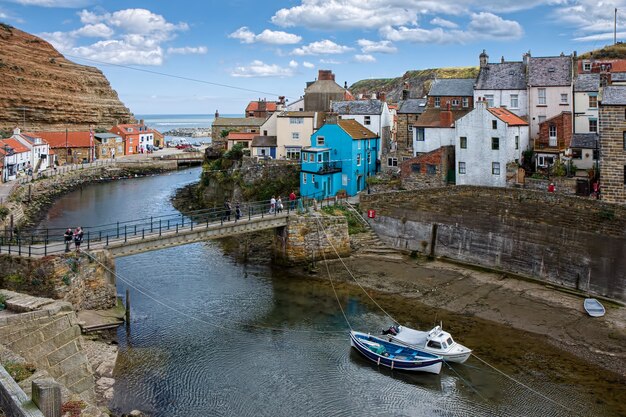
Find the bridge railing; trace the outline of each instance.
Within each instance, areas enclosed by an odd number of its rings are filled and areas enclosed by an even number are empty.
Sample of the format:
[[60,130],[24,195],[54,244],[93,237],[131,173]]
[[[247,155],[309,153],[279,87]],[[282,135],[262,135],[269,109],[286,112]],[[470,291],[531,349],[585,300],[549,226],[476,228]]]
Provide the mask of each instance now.
[[[211,225],[231,223],[254,218],[264,218],[268,216],[276,216],[282,213],[289,213],[297,208],[296,204],[292,204],[288,201],[284,202],[282,210],[276,207],[272,209],[268,201],[240,202],[238,211],[235,203],[229,211],[226,207],[208,209],[158,216],[154,216],[94,226],[83,227],[83,238],[81,247],[89,249],[94,245],[107,247],[112,240],[117,242],[154,236],[192,230],[203,226],[207,228]],[[46,256],[50,254],[60,253],[66,250],[64,235],[66,228],[46,228],[44,229],[29,229],[5,230],[0,235],[0,254],[7,253],[25,256]],[[69,246],[74,245],[72,240]]]

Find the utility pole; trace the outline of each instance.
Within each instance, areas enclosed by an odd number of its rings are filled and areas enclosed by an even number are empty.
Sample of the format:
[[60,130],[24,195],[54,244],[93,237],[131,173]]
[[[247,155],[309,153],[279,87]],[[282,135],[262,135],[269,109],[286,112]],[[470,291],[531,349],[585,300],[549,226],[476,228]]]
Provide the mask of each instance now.
[[616,38],[616,34],[617,16],[617,8],[615,8],[614,11],[614,45],[618,44],[617,43]]

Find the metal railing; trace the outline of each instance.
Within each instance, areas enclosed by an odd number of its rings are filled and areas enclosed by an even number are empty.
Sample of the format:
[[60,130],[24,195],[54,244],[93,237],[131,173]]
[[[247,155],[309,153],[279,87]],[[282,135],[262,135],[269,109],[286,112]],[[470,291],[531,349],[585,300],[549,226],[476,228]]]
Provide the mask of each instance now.
[[[159,216],[155,216],[82,228],[83,236],[81,247],[86,249],[101,248],[105,249],[111,244],[122,245],[132,241],[166,235],[170,236],[185,232],[190,232],[203,227],[207,229],[211,226],[231,224],[242,221],[269,217],[288,216],[295,208],[290,205],[288,201],[283,203],[283,209],[276,208],[272,209],[267,201],[261,202],[247,202],[239,204],[239,211],[234,203],[230,211],[225,208],[216,208]],[[0,234],[0,254],[10,254],[22,256],[45,256],[66,251],[66,244],[64,237],[65,228],[44,228],[46,229],[6,230]],[[74,242],[70,240],[69,244],[70,248]]]

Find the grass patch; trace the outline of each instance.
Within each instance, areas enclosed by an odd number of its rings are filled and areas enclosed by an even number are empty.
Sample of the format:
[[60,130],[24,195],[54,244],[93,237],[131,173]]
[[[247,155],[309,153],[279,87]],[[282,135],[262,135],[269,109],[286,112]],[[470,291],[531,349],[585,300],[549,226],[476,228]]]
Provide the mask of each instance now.
[[9,362],[3,365],[6,370],[16,382],[22,381],[30,377],[34,373],[36,369],[34,365],[27,363],[21,363]]
[[348,231],[350,235],[367,232],[366,226],[359,219],[356,214],[341,206],[328,206],[322,208],[321,211],[326,214],[337,216],[344,216],[347,218],[348,226]]

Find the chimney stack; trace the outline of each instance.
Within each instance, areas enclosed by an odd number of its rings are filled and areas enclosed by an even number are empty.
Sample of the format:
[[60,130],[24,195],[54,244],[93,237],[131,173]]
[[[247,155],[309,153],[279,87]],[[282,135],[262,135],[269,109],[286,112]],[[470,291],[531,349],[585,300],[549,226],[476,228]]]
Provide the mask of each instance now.
[[144,119],[140,119],[139,123],[142,127],[144,124]]
[[483,110],[487,108],[487,102],[485,98],[483,97],[478,97],[475,107],[477,109],[483,109]]
[[484,49],[483,49],[482,53],[479,56],[479,58],[480,68],[484,68],[487,67],[488,63],[489,57]]
[[441,127],[450,127],[453,123],[453,118],[452,113],[450,109],[450,103],[448,103],[446,107],[446,110],[442,110],[440,113],[440,121]]
[[335,81],[335,76],[332,72],[331,70],[319,70],[318,73],[318,80],[322,81],[323,80]]
[[384,92],[379,92],[378,95],[378,99],[383,102],[387,101],[386,100],[386,93]]
[[502,64],[505,63],[505,59],[504,56],[501,56],[501,62]]
[[219,113],[217,109],[215,112],[215,119],[219,118]]

